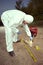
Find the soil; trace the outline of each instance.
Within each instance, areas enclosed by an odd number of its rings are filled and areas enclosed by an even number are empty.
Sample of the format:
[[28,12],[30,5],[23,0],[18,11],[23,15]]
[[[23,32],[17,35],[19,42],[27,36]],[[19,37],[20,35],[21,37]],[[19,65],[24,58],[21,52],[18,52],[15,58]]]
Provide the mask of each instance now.
[[[5,35],[5,31],[4,27],[0,27],[0,65],[43,65],[43,27],[38,27],[38,33],[36,37],[34,38],[33,42],[33,46],[32,47],[28,46],[29,47],[36,58],[37,60],[37,62],[34,62],[34,61],[26,49],[24,45],[26,44],[24,42],[14,43],[13,42],[14,53],[15,51],[15,56],[13,57],[10,56],[7,51],[6,48]],[[18,28],[20,29],[21,33],[19,36],[19,38],[26,38],[28,40],[29,39],[26,34],[23,28],[22,27]],[[36,45],[40,47],[40,50],[36,50],[35,45],[36,47]]]

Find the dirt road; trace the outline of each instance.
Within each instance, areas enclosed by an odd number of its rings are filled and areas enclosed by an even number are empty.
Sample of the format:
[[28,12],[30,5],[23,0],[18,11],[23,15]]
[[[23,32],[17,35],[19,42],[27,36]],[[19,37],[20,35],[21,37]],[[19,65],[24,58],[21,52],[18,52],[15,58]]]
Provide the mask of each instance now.
[[[6,44],[5,39],[5,31],[4,27],[0,27],[0,65],[43,65],[43,27],[38,27],[38,33],[36,38],[34,39],[33,46],[32,48],[29,47],[33,53],[36,58],[37,58],[37,62],[34,62],[33,60],[24,46],[24,43],[21,42],[17,43],[13,43],[13,44],[15,55],[14,57],[10,57],[6,50],[6,46],[5,42]],[[19,36],[21,39],[22,37],[28,39],[27,35],[26,34],[23,29],[24,28],[20,28],[21,32],[21,34]],[[34,47],[34,46],[38,45],[40,48],[41,49],[37,51]]]

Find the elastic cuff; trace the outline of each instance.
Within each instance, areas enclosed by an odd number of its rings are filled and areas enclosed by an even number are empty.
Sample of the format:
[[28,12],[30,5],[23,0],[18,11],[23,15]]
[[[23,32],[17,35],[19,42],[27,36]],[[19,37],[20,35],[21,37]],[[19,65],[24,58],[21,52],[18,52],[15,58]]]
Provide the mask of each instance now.
[[12,48],[11,50],[7,50],[7,52],[10,52],[14,50]]

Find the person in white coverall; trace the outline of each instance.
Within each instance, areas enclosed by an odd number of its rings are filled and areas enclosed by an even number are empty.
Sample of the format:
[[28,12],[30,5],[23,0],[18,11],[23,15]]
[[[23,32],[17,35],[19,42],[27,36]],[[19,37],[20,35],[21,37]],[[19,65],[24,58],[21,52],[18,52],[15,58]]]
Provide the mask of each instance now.
[[[19,10],[10,10],[3,12],[3,14],[1,16],[2,23],[4,24],[5,30],[5,34],[6,42],[7,50],[12,57],[14,55],[13,46],[13,42],[15,42],[19,41],[18,36],[19,29],[18,31],[17,27],[22,24],[23,24],[24,29],[27,34],[30,38],[32,41],[32,38],[31,33],[29,29],[28,24],[33,22],[34,19],[33,16],[27,14]],[[14,34],[14,35],[13,36],[13,34]]]

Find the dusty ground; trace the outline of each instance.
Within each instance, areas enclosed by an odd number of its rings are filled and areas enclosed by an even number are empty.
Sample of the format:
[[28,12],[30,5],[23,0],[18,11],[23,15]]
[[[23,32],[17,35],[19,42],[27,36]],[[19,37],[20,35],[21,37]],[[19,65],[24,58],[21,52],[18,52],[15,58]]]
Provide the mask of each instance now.
[[[37,62],[34,62],[33,60],[24,46],[25,43],[20,42],[18,43],[13,43],[15,55],[14,57],[10,57],[6,50],[5,37],[5,31],[3,27],[0,27],[0,65],[43,65],[43,27],[41,28],[42,27],[38,27],[38,34],[36,38],[34,39],[33,46],[32,48],[29,47],[33,53],[36,58],[37,58]],[[28,38],[26,34],[23,29],[24,28],[19,28],[21,29],[21,33],[23,34],[19,35],[20,38],[23,38],[21,37],[28,39]],[[40,48],[40,50],[38,51],[33,47],[36,46],[37,44]],[[23,31],[23,32],[22,33],[22,31]]]

